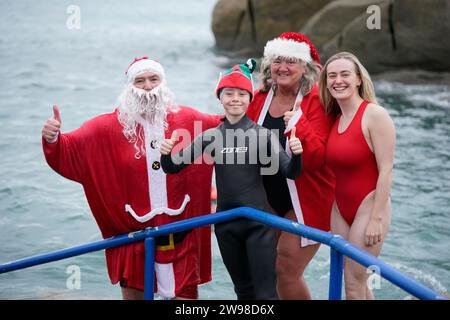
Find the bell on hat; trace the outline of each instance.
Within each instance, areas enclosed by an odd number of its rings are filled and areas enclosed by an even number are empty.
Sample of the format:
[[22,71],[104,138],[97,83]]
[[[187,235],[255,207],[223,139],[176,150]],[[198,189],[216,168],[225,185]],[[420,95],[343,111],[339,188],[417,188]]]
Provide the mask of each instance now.
[[318,53],[316,49],[310,40],[303,34],[296,32],[284,32],[278,37],[274,39],[267,42],[264,51],[264,57],[275,58],[279,56],[289,58],[297,58],[302,60],[308,63],[314,61],[320,64],[320,59]]
[[245,64],[241,64],[233,66],[233,67],[225,72],[220,74],[218,83],[215,91],[217,96],[220,100],[220,93],[221,89],[228,87],[233,88],[237,88],[245,90],[250,93],[250,101],[252,100],[254,91],[252,74],[256,67],[256,62],[253,58],[249,58]]

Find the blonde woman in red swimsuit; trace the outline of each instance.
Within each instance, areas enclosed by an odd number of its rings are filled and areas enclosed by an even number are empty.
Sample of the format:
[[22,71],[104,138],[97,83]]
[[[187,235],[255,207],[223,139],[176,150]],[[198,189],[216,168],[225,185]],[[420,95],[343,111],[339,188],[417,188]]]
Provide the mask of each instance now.
[[[319,91],[321,100],[327,111],[335,114],[337,118],[328,138],[326,153],[326,161],[336,177],[335,199],[331,215],[331,232],[340,235],[352,243],[375,256],[379,255],[391,222],[391,208],[390,195],[396,135],[394,124],[387,111],[377,104],[373,84],[367,71],[354,55],[346,52],[341,52],[331,57],[326,63],[319,80]],[[370,272],[355,261],[346,258],[344,264],[345,290],[347,299],[374,299],[373,293],[366,283]]]

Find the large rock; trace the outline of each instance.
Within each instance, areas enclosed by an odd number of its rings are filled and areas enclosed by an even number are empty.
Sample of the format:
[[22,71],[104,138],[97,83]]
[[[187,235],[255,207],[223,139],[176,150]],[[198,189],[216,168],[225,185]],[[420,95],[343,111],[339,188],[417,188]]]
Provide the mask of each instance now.
[[396,46],[395,54],[397,58],[397,64],[400,65],[439,71],[450,71],[450,47],[448,39],[450,35],[450,0],[396,0],[394,4],[392,17],[393,23],[393,31],[395,36]]
[[[317,13],[302,30],[306,33],[315,30],[320,30],[316,39],[321,57],[327,58],[338,51],[350,51],[357,56],[371,73],[377,73],[389,70],[406,68],[439,71],[450,71],[449,47],[448,42],[444,40],[450,32],[450,0],[430,0],[426,2],[419,0],[378,1],[378,5],[381,10],[381,29],[368,29],[367,20],[371,14],[356,12],[353,20],[350,15],[340,13],[350,11],[346,0],[339,0],[327,6]],[[342,29],[333,36],[330,18],[332,12],[339,12],[340,20],[333,23],[337,31]],[[359,3],[362,10],[367,4],[367,0],[356,0],[353,4]]]
[[[395,60],[392,34],[390,31],[389,6],[389,2],[379,3],[380,13],[380,29],[368,29],[367,22],[370,16],[364,9],[364,13],[357,16],[329,41],[323,47],[321,51],[321,57],[328,58],[335,53],[343,51],[347,51],[355,54],[367,69],[371,73],[376,73],[393,67]],[[325,58],[322,63],[326,63]]]
[[303,0],[299,1],[283,0],[219,0],[216,5],[213,12],[212,27],[216,40],[216,47],[228,51],[243,51],[261,54],[265,44],[269,40],[274,38],[285,31],[295,31],[301,29],[302,27],[314,13],[333,0]]
[[235,45],[236,39],[240,34],[244,18],[247,13],[247,0],[227,0],[225,1],[218,1],[213,10],[212,29],[216,39],[216,46],[219,48],[225,48],[229,50],[234,50],[238,49]]
[[[298,30],[308,35],[316,46],[323,62],[333,54],[342,51],[349,51],[355,54],[371,73],[375,73],[400,69],[421,69],[433,71],[450,71],[450,48],[447,39],[450,34],[450,0],[319,0],[315,1],[263,0],[219,0],[214,10],[213,23],[213,30],[216,37],[216,47],[240,53],[261,55],[266,42],[284,31]],[[380,29],[372,29],[368,27],[375,14],[366,11],[370,5],[376,5],[380,10]]]
[[320,54],[323,47],[327,44],[348,25],[357,18],[367,14],[367,8],[371,5],[387,5],[390,0],[336,0],[328,4],[311,17],[300,31],[308,36],[314,44],[319,52]]

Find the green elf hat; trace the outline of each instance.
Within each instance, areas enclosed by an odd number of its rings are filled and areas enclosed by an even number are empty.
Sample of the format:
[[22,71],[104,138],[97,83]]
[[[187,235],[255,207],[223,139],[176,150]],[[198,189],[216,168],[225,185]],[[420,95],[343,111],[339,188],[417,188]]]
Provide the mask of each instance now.
[[236,65],[222,74],[220,74],[218,83],[216,87],[216,95],[220,100],[220,93],[221,89],[228,87],[233,88],[239,88],[248,91],[250,94],[250,101],[252,100],[254,91],[252,77],[252,73],[256,67],[256,62],[253,58],[249,58],[245,64]]

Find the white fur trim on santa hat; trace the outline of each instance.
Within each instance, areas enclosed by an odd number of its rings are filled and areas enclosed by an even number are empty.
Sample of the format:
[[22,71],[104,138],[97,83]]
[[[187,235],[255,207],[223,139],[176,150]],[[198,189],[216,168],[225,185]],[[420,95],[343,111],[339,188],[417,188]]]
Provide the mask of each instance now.
[[275,40],[268,41],[264,49],[264,57],[277,57],[277,56],[297,58],[309,63],[313,60],[311,56],[310,49],[309,45],[304,42],[298,42],[293,40],[276,38]]
[[161,78],[161,82],[164,79],[165,75],[164,70],[161,64],[154,60],[148,59],[142,59],[132,64],[127,71],[127,78],[129,83],[133,82],[136,76],[140,73],[144,71],[148,71],[157,73]]

